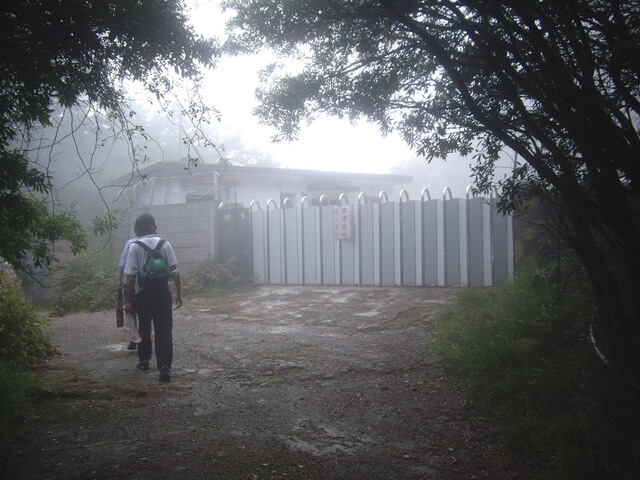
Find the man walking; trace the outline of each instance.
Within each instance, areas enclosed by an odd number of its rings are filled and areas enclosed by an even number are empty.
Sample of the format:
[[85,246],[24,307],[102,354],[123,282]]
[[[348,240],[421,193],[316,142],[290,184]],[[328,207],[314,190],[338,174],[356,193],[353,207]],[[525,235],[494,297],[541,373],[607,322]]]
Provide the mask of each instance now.
[[151,335],[152,325],[155,332],[155,344],[156,360],[160,381],[165,382],[170,381],[170,372],[172,363],[173,349],[172,328],[173,324],[172,311],[172,295],[168,281],[164,282],[160,288],[150,288],[142,286],[136,280],[151,255],[141,243],[150,249],[154,249],[163,241],[159,249],[159,253],[169,267],[171,278],[175,287],[175,298],[176,308],[180,308],[182,304],[181,291],[181,283],[175,253],[169,242],[161,240],[156,234],[157,228],[154,217],[149,214],[142,214],[135,220],[134,231],[138,237],[137,241],[132,243],[127,256],[124,273],[127,277],[125,296],[125,311],[131,312],[134,304],[134,296],[138,322],[138,328],[142,341],[138,346],[138,368],[145,372],[149,372],[149,364],[152,354],[152,346]]

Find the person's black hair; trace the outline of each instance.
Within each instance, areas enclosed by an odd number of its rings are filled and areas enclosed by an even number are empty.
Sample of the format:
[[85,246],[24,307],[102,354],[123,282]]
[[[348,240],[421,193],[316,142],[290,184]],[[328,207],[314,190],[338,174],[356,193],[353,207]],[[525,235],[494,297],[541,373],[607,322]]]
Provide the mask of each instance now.
[[151,214],[145,213],[137,217],[134,226],[134,232],[137,236],[141,236],[150,234],[154,233],[155,219]]

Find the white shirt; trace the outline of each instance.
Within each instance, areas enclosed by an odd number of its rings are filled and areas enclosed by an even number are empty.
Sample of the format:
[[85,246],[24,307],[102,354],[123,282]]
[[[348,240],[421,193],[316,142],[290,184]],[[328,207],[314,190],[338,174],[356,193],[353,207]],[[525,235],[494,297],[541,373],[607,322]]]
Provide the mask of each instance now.
[[126,260],[127,258],[130,245],[137,240],[137,237],[130,239],[126,242],[118,264],[118,271],[123,273],[122,283],[123,287],[126,286],[127,281],[127,277],[124,273],[124,269],[126,264]]
[[[147,260],[147,254],[144,248],[134,242],[130,245],[124,269],[124,275],[136,275],[144,266]],[[177,267],[177,259],[174,251],[169,242],[165,240],[163,245],[160,250],[160,254],[165,260],[170,268]],[[160,240],[160,238],[154,234],[150,234],[138,238],[137,240],[141,241],[147,245],[151,249],[155,248]],[[136,289],[136,293],[141,290],[137,281],[135,284]]]

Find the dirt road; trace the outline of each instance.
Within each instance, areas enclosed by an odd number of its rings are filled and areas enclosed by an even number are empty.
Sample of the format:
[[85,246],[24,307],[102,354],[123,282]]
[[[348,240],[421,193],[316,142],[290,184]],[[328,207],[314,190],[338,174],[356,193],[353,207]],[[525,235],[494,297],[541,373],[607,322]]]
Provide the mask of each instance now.
[[159,384],[155,368],[146,374],[136,369],[136,354],[127,350],[113,313],[84,314],[52,319],[50,329],[59,353],[39,368],[49,383],[47,394],[25,413],[20,436],[10,448],[9,469],[17,479],[230,479],[493,479],[533,478],[523,467],[511,464],[494,445],[489,426],[466,406],[462,395],[434,364],[429,344],[433,332],[432,313],[456,292],[441,288],[307,287],[268,287],[215,300],[186,299],[185,306],[174,314],[174,375],[170,384]]

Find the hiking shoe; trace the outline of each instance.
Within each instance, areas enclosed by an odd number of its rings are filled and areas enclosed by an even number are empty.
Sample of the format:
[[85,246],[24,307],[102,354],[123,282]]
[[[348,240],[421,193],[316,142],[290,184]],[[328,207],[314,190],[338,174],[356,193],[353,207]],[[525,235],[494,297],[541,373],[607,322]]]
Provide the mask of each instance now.
[[168,382],[170,381],[170,377],[169,372],[170,372],[170,368],[166,366],[161,366],[160,371],[159,380],[164,383]]
[[136,350],[137,346],[137,344],[133,342],[129,342],[128,349],[129,350]]
[[148,372],[150,368],[149,367],[149,362],[147,361],[141,361],[141,362],[137,364],[137,368],[142,371],[144,372]]

